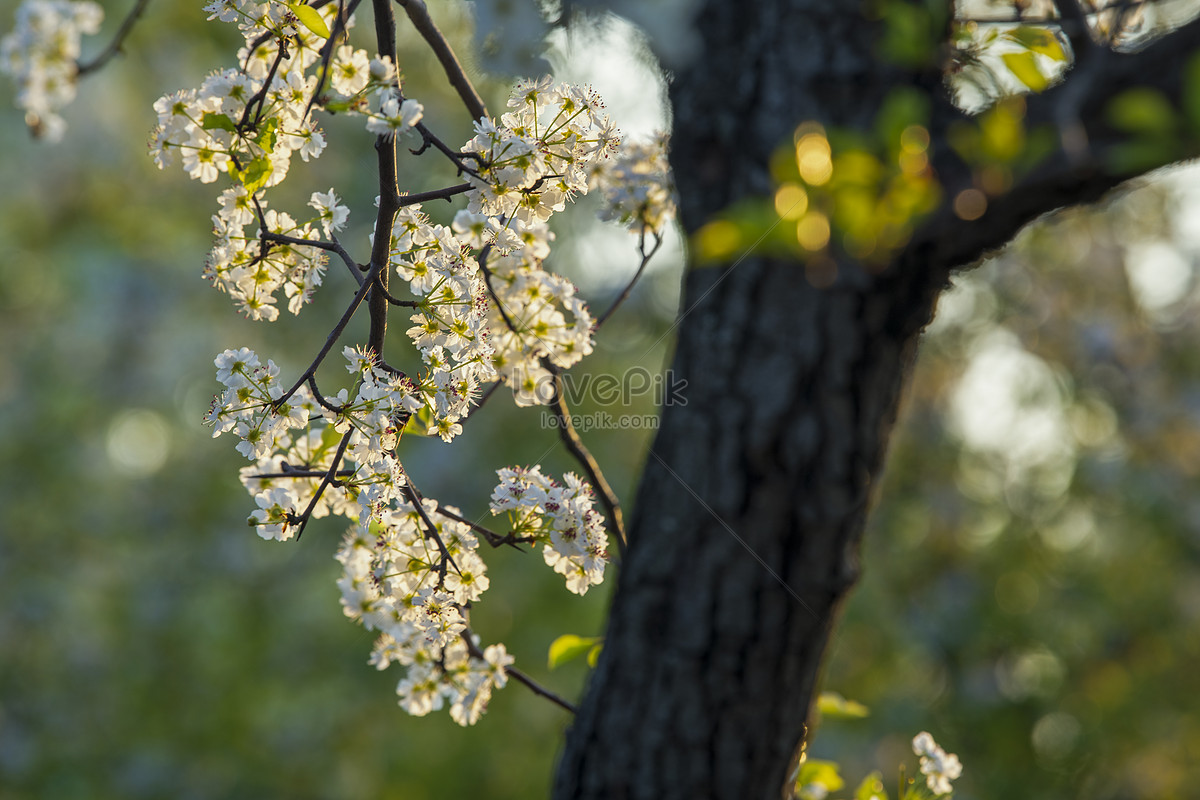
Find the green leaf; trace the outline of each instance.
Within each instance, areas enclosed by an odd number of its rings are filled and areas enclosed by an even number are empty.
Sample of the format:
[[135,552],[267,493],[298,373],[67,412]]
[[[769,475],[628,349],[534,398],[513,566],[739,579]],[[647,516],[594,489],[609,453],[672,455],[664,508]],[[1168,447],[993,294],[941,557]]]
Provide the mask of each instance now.
[[821,692],[818,698],[818,710],[822,716],[835,719],[860,719],[869,716],[869,709],[864,705],[856,701],[848,700],[838,693],[834,692]]
[[286,3],[287,7],[295,14],[299,22],[315,35],[327,40],[331,34],[329,29],[317,10],[309,6],[298,3]]
[[1035,54],[1029,51],[1017,53],[1007,53],[1002,55],[1002,59],[1009,71],[1030,89],[1035,92],[1042,92],[1048,85],[1048,81],[1039,68]]
[[272,153],[275,145],[278,141],[279,119],[272,117],[265,120],[255,139],[257,143],[266,153]]
[[270,160],[264,156],[254,159],[242,171],[230,166],[230,175],[243,185],[249,194],[253,194],[265,185],[272,172]]
[[423,406],[418,412],[409,416],[401,432],[402,436],[413,436],[426,437],[429,426],[432,416],[428,406]]
[[1129,133],[1162,134],[1170,133],[1176,128],[1175,113],[1166,96],[1157,90],[1146,87],[1138,87],[1121,92],[1111,100],[1106,110],[1108,120],[1116,129]]
[[854,795],[854,800],[888,800],[888,795],[882,780],[881,772],[875,771],[866,776],[859,785]]
[[1059,40],[1046,28],[1027,26],[1021,26],[1006,32],[1005,37],[1028,50],[1048,57],[1056,61],[1065,61],[1067,56]]
[[806,786],[815,784],[821,786],[828,792],[836,791],[844,786],[844,782],[839,773],[839,767],[835,762],[815,759],[807,759],[799,771],[795,785],[798,790]]
[[901,66],[916,67],[930,63],[938,50],[933,32],[935,28],[931,12],[928,8],[913,3],[887,2],[883,6],[884,33],[880,44],[883,58]]
[[205,130],[214,130],[218,129],[236,133],[237,129],[235,124],[228,115],[210,112],[205,112],[201,118],[201,127]]
[[590,668],[595,668],[597,662],[600,654],[603,648],[603,643],[602,641],[591,648],[587,656],[587,663]]
[[566,634],[555,639],[550,646],[548,656],[548,665],[550,669],[554,669],[563,664],[583,656],[599,644],[602,640],[598,637],[582,637],[572,634]]
[[1021,155],[1026,143],[1022,102],[1018,98],[1001,101],[978,117],[980,150],[979,157],[985,162],[1011,163]]

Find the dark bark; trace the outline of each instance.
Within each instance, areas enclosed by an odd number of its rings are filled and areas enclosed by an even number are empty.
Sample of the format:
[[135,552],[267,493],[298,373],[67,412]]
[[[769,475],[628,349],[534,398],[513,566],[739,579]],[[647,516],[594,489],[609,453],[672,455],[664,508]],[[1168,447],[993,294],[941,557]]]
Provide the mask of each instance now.
[[[821,290],[810,284],[803,262],[753,257],[719,268],[694,268],[687,274],[673,370],[687,384],[686,403],[665,407],[637,497],[603,653],[567,740],[557,777],[555,798],[779,798],[801,736],[838,606],[858,574],[857,550],[908,367],[949,270],[1008,240],[1026,221],[1066,203],[1090,200],[1126,177],[1101,169],[1104,101],[1111,94],[1113,75],[1138,75],[1143,55],[1098,57],[1078,99],[1064,87],[1029,101],[1030,120],[1061,118],[1064,105],[1081,117],[1097,148],[1090,159],[1058,153],[1005,196],[994,199],[985,218],[968,224],[954,218],[948,202],[971,174],[936,137],[959,114],[942,96],[932,119],[935,164],[946,183],[947,202],[882,273],[840,259],[835,283]],[[904,71],[875,57],[876,28],[855,3],[790,0],[735,4],[711,1],[697,17],[705,56],[679,73],[670,93],[675,112],[673,159],[685,229],[694,230],[740,197],[770,192],[769,156],[800,121],[866,128],[889,90],[902,83],[944,96],[937,69]],[[1190,51],[1194,25],[1174,45]],[[1165,91],[1178,102],[1178,82]]]

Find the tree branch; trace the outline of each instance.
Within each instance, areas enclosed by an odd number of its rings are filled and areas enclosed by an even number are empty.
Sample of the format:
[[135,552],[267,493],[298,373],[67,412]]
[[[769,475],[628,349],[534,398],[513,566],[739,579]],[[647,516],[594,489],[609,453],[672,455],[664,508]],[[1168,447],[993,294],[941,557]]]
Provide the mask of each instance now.
[[571,420],[571,413],[565,398],[560,370],[546,359],[544,364],[554,377],[554,395],[551,403],[558,417],[558,430],[563,444],[588,475],[591,484],[595,489],[612,526],[620,553],[624,556],[626,545],[626,532],[619,500],[604,476],[598,464],[584,444]]
[[442,189],[410,194],[400,194],[397,199],[398,206],[404,207],[432,200],[443,199],[449,201],[451,197],[470,191],[473,187],[468,183],[462,183]]
[[[1148,88],[1160,92],[1180,119],[1187,120],[1184,95],[1186,88],[1180,67],[1187,55],[1200,50],[1200,20],[1192,22],[1135,53],[1105,52],[1068,76],[1065,82],[1043,93],[1025,96],[1024,131],[1048,128],[1057,132],[1058,147],[1025,174],[1014,176],[1013,186],[1002,194],[990,197],[985,215],[968,224],[954,214],[953,201],[958,192],[974,187],[971,166],[946,145],[929,154],[945,193],[943,203],[918,230],[895,262],[899,270],[943,270],[971,264],[989,250],[1006,244],[1022,227],[1038,217],[1062,207],[1093,202],[1119,184],[1158,168],[1194,156],[1200,149],[1195,129],[1190,136],[1167,141],[1157,156],[1128,165],[1117,161],[1121,149],[1138,138],[1111,125],[1108,109],[1113,97],[1130,88]],[[974,122],[946,98],[938,99],[931,125],[931,141],[944,142],[951,125]],[[1069,138],[1086,142],[1084,152],[1069,152],[1064,144],[1063,103],[1073,105],[1079,131]],[[1181,135],[1187,126],[1177,126]]]
[[338,339],[359,306],[374,284],[374,280],[382,267],[376,263],[367,274],[357,293],[340,320],[328,336],[322,348],[306,370],[288,391],[275,402],[279,403],[286,402],[307,381],[314,378],[316,370],[323,361]]
[[110,44],[100,53],[89,62],[77,64],[76,71],[77,76],[81,77],[99,69],[119,52],[120,52],[124,42],[149,4],[149,0],[137,0],[136,4],[123,21]]
[[339,242],[335,238],[331,241],[303,239],[270,232],[263,227],[261,238],[265,241],[296,246],[308,246],[332,252],[338,255],[349,269],[357,284],[361,286],[364,282],[361,268]]
[[[577,713],[576,707],[552,691],[542,686],[520,670],[512,667],[505,667],[503,671],[515,680],[523,684],[537,695],[545,698],[573,714]],[[466,643],[471,656],[479,660],[484,660],[484,654],[477,644],[473,640],[471,630],[467,629],[461,633],[463,639]]]
[[456,573],[460,572],[439,533],[436,526],[423,506],[423,496],[412,482],[403,466],[399,467],[404,479],[403,491],[414,508],[423,523],[426,530],[425,538],[430,539],[435,542],[441,556],[438,569],[439,575],[439,589],[444,583],[445,577],[448,566],[453,567]]
[[430,46],[441,64],[452,87],[457,91],[473,120],[477,120],[489,116],[486,107],[446,39],[430,17],[426,6],[423,0],[396,0],[405,10],[414,27],[423,37]]
[[640,264],[633,277],[622,292],[596,321],[593,327],[593,331],[598,330],[628,297],[651,259],[661,247],[663,240],[662,234],[653,233],[655,241],[653,246],[648,253],[645,248],[645,238],[646,232],[644,227],[640,234],[638,246],[642,259]]
[[332,459],[329,470],[325,472],[322,480],[312,498],[303,512],[295,521],[299,524],[295,539],[298,541],[311,518],[312,513],[323,494],[330,484],[334,482],[339,472],[338,468],[354,430],[349,428],[342,437]]
[[508,544],[518,550],[517,544],[534,542],[533,537],[519,537],[512,534],[502,535],[495,532],[439,505],[437,513],[443,516],[467,525],[473,531],[481,536],[493,547],[500,547]]
[[[399,210],[395,142],[395,136],[379,135],[376,141],[380,203],[377,216],[371,261],[376,270],[380,291],[371,292],[368,304],[370,319],[368,346],[380,359],[384,358],[384,351],[389,304],[384,292],[388,290],[389,272],[385,267],[389,263],[393,224]],[[393,64],[397,63],[394,16],[389,0],[372,0],[375,19],[376,36],[379,54],[390,58]],[[367,285],[373,285],[372,279]]]

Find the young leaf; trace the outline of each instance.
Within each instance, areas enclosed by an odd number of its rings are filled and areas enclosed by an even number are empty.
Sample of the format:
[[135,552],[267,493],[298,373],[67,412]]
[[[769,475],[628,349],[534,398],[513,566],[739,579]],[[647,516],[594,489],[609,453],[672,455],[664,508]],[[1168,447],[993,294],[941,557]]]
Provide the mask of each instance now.
[[231,165],[230,172],[232,177],[244,186],[248,194],[252,195],[265,185],[272,172],[270,159],[264,156],[254,159],[243,170],[236,170]]
[[552,669],[586,654],[601,641],[599,637],[582,637],[572,634],[566,634],[557,638],[550,646],[548,656],[548,666]]
[[278,136],[279,122],[277,118],[272,117],[265,120],[255,139],[258,144],[265,152],[272,153],[278,140]]
[[823,717],[838,719],[860,719],[869,716],[869,709],[864,705],[856,701],[848,700],[836,692],[821,692],[818,698],[818,710]]
[[1006,32],[1005,37],[1018,44],[1028,50],[1048,57],[1056,61],[1066,61],[1066,54],[1059,40],[1048,30],[1044,28],[1029,26],[1021,26]]
[[590,668],[595,668],[597,662],[600,654],[603,648],[603,641],[593,646],[589,651],[587,657],[587,663]]
[[301,3],[286,3],[287,7],[295,14],[300,23],[315,35],[327,40],[331,34],[329,29],[317,10]]
[[235,124],[228,115],[210,112],[205,112],[201,118],[201,127],[205,130],[213,130],[218,129],[236,133],[237,129]]
[[888,800],[888,795],[882,780],[881,772],[875,771],[866,776],[859,785],[854,795],[854,800]]
[[822,760],[807,759],[799,771],[795,785],[798,790],[813,784],[821,786],[828,792],[836,791],[844,786],[844,782],[839,773],[839,767],[835,762]]
[[1002,55],[1002,59],[1009,70],[1023,83],[1034,92],[1042,92],[1048,85],[1048,81],[1041,71],[1037,64],[1037,59],[1033,52],[1006,53]]
[[1175,128],[1175,115],[1168,99],[1159,91],[1146,87],[1139,87],[1123,91],[1111,100],[1106,110],[1109,122],[1118,129],[1130,133],[1161,134],[1170,133]]

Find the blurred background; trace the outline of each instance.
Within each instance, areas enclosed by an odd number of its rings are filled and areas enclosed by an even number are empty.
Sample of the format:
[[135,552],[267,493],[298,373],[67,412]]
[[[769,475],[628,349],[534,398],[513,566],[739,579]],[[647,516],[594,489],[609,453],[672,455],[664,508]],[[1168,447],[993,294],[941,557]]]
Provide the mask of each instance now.
[[[461,729],[443,712],[411,719],[394,704],[398,669],[380,673],[365,664],[373,637],[341,615],[333,556],[342,523],[317,520],[299,543],[262,542],[244,523],[253,505],[236,478],[244,459],[200,424],[216,385],[211,359],[225,347],[252,346],[294,374],[321,344],[353,286],[333,267],[314,306],[271,325],[248,323],[200,278],[217,193],[173,170],[158,172],[144,151],[155,99],[231,62],[238,36],[191,4],[153,4],[120,58],[82,84],[61,145],[31,140],[6,84],[0,93],[0,583],[0,798],[544,798],[568,717],[516,684],[498,693],[478,726]],[[1200,195],[1196,172],[1173,171],[1139,183],[1099,209],[1065,212],[1025,232],[1014,245],[955,282],[924,344],[863,552],[865,572],[832,645],[824,685],[870,707],[867,720],[823,722],[810,752],[842,761],[847,780],[912,761],[910,737],[926,729],[965,763],[959,798],[1164,798],[1192,796],[1200,773],[1200,452]],[[503,641],[528,673],[571,698],[583,687],[585,664],[546,669],[546,648],[558,634],[600,635],[610,581],[579,599],[537,557],[503,550],[487,556],[493,585],[472,616],[485,642]],[[482,515],[497,467],[541,461],[554,474],[573,468],[537,409],[518,409],[498,395],[455,445],[405,438],[405,463],[425,494]],[[623,129],[644,135],[663,123],[662,89],[631,30],[613,22],[592,37],[558,41],[564,77],[593,79]],[[668,356],[682,258],[675,239],[578,371],[660,370]],[[310,192],[334,187],[353,210],[345,242],[363,260],[374,194],[371,138],[357,122],[328,118],[329,149],[272,194],[272,206],[300,215]],[[587,201],[561,219],[553,265],[573,278],[594,307],[603,309],[637,267],[632,238],[595,222]],[[409,90],[447,141],[464,141],[470,133],[434,62],[402,22],[400,45]],[[626,503],[631,504],[647,431],[592,432],[586,439]],[[403,179],[417,191],[453,179],[443,164],[426,155],[401,160]],[[463,4],[432,3],[437,20],[467,53],[470,22]],[[130,4],[112,5],[92,53],[106,42]],[[506,83],[481,81],[491,108],[502,107]],[[618,413],[653,413],[653,397],[644,395]],[[0,31],[10,26],[15,2],[0,3]]]

